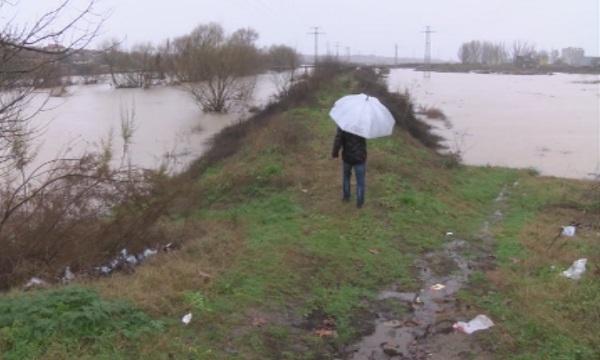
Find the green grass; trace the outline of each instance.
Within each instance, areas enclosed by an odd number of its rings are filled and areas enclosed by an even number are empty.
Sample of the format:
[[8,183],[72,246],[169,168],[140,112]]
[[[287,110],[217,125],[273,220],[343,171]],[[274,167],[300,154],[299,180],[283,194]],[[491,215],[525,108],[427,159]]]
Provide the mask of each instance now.
[[72,287],[62,289],[46,291],[15,297],[0,297],[0,350],[4,359],[23,359],[44,358],[56,353],[68,353],[71,357],[82,356],[97,356],[103,358],[126,358],[131,355],[127,350],[128,346],[118,346],[129,341],[138,341],[144,334],[155,333],[162,327],[161,323],[150,319],[147,315],[122,301],[109,301],[100,299],[97,293],[87,289]]
[[[548,204],[562,200],[567,191],[575,191],[579,187],[537,178],[525,171],[488,167],[447,167],[444,160],[400,130],[392,137],[369,142],[366,207],[361,210],[340,201],[340,163],[329,158],[335,127],[327,115],[335,99],[350,91],[351,79],[343,78],[324,87],[316,96],[318,102],[281,113],[263,128],[251,130],[239,153],[208,168],[194,183],[201,196],[184,215],[174,213],[178,226],[190,226],[189,235],[181,250],[138,268],[137,274],[89,283],[107,298],[127,299],[151,314],[155,322],[131,305],[118,301],[100,299],[96,293],[76,287],[1,299],[0,312],[1,326],[0,346],[13,358],[102,358],[282,359],[331,359],[336,349],[355,340],[364,325],[369,303],[379,290],[393,284],[409,292],[420,289],[411,264],[425,252],[442,246],[445,232],[451,231],[461,238],[477,240],[476,235],[493,207],[496,196],[506,187],[511,193],[503,222],[493,229],[497,239],[497,257],[508,283],[506,287],[493,289],[486,273],[475,273],[472,290],[461,295],[465,301],[492,315],[501,330],[503,342],[493,338],[499,334],[491,331],[482,340],[495,343],[500,356],[513,353],[524,359],[588,359],[594,339],[578,340],[579,334],[559,329],[559,323],[540,317],[505,300],[522,301],[509,287],[524,291],[529,285],[539,290],[556,280],[555,273],[544,270],[542,264],[526,268],[526,275],[519,277],[520,266],[512,261],[529,259],[537,250],[524,242],[523,230],[536,221]],[[543,306],[547,314],[554,310],[566,318],[598,303],[599,287],[585,280],[558,302]],[[337,338],[318,338],[306,323],[310,314],[322,313],[335,319]],[[19,306],[53,309],[49,319],[25,312],[19,316]],[[598,330],[586,320],[576,319],[567,327],[572,331],[581,323],[586,332]],[[178,320],[190,310],[195,316],[186,328]],[[596,251],[597,246],[587,242],[572,251]],[[298,143],[289,143],[289,128],[300,135]],[[202,281],[199,271],[212,273],[210,280]],[[83,309],[92,309],[92,317],[83,316]],[[78,323],[69,321],[79,313],[82,317]],[[257,317],[265,320],[261,327],[254,324]],[[518,179],[523,185],[514,189],[511,185]]]

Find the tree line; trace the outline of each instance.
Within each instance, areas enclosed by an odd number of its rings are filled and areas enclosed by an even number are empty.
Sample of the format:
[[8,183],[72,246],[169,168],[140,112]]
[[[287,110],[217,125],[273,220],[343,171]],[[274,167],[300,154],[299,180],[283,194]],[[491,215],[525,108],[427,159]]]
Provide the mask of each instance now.
[[248,28],[239,29],[229,34],[221,25],[214,23],[199,25],[188,34],[172,39],[167,39],[157,46],[147,43],[133,45],[129,51],[123,50],[118,40],[107,41],[102,46],[102,62],[108,69],[113,85],[118,88],[135,87],[148,88],[158,81],[182,84],[205,111],[224,112],[233,102],[247,97],[253,89],[255,75],[269,70],[278,72],[293,71],[300,65],[300,57],[294,49],[285,45],[276,45],[260,50],[256,44],[259,36],[255,30]]
[[462,44],[459,48],[458,53],[459,60],[464,64],[498,65],[511,63],[515,64],[523,60],[545,63],[558,60],[558,55],[556,51],[549,53],[544,50],[537,50],[535,45],[526,41],[514,41],[510,46],[502,42],[496,42],[473,40]]

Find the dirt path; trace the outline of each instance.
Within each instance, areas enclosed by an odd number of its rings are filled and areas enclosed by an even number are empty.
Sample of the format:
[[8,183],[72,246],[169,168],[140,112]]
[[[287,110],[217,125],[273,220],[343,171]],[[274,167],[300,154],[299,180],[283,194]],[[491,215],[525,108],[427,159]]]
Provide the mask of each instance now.
[[[457,359],[490,359],[491,355],[472,340],[474,336],[456,332],[452,327],[455,322],[468,320],[461,305],[456,297],[458,291],[467,285],[470,274],[475,270],[482,270],[493,266],[494,259],[492,255],[493,238],[489,229],[494,224],[502,220],[508,191],[505,187],[496,199],[492,212],[482,225],[477,241],[471,242],[456,238],[451,234],[447,234],[446,243],[441,250],[428,253],[416,261],[416,266],[420,273],[419,277],[422,285],[422,291],[415,293],[400,292],[395,288],[386,289],[379,294],[377,303],[387,303],[382,309],[389,308],[390,302],[394,302],[400,306],[408,306],[410,310],[404,317],[394,318],[392,313],[384,310],[377,311],[377,318],[375,322],[375,331],[347,349],[345,358],[350,360],[427,359],[450,360]],[[436,290],[431,288],[438,284],[444,285],[444,289]]]

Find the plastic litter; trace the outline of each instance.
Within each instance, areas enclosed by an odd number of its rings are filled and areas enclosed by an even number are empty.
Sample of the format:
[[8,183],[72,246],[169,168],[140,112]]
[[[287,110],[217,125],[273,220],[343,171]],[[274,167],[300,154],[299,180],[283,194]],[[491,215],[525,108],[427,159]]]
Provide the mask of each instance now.
[[480,314],[473,319],[467,323],[465,322],[458,322],[453,325],[453,328],[458,331],[460,331],[467,334],[471,334],[477,331],[485,330],[495,325],[494,324],[493,321],[486,316]]
[[187,313],[189,314],[184,315],[181,320],[184,325],[186,325],[190,324],[191,321],[193,316],[192,313]]
[[563,226],[562,229],[561,235],[564,236],[571,237],[575,236],[576,231],[576,227],[574,226]]
[[129,256],[125,259],[127,263],[129,263],[131,265],[136,265],[138,262],[137,258],[135,256],[131,255]]
[[402,322],[399,320],[391,320],[384,322],[384,324],[387,328],[388,327],[394,328],[402,326]]
[[158,252],[157,250],[151,249],[145,249],[143,253],[143,255],[145,258],[153,256],[157,254]]
[[173,250],[174,246],[174,244],[173,243],[169,243],[165,245],[164,244],[163,251],[168,252],[172,250]]
[[446,236],[450,237],[448,236],[452,236],[455,234],[452,232],[448,232],[447,231]]
[[442,284],[436,284],[432,286],[431,285],[431,290],[438,291],[444,289],[446,286]]
[[69,266],[68,265],[65,269],[63,276],[61,279],[62,283],[66,284],[74,280],[75,279],[75,275],[74,274],[71,270]]
[[25,285],[24,288],[27,290],[33,288],[40,287],[44,287],[48,285],[48,283],[41,279],[36,277],[32,277]]
[[587,260],[586,258],[582,258],[575,261],[570,268],[565,271],[562,272],[562,275],[570,279],[577,280],[579,280],[584,272],[586,271],[586,266]]
[[105,275],[109,275],[112,271],[113,270],[109,267],[107,266],[103,266],[98,269],[101,274]]

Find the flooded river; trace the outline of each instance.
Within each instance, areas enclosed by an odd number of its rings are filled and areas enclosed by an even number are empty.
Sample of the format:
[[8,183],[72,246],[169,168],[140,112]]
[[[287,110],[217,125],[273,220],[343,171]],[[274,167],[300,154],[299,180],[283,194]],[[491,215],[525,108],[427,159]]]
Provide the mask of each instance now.
[[[180,169],[205,151],[209,139],[225,127],[240,119],[243,115],[239,112],[220,115],[203,113],[188,93],[177,87],[161,86],[145,89],[115,89],[107,84],[97,85],[76,85],[68,88],[69,95],[65,97],[50,98],[43,111],[35,116],[34,122],[45,129],[38,139],[40,143],[36,163],[49,160],[66,151],[72,156],[80,155],[82,151],[96,148],[102,139],[107,139],[112,129],[115,153],[119,154],[122,144],[120,137],[122,111],[135,111],[134,121],[135,129],[130,150],[133,164],[142,167],[157,167],[167,153],[178,155],[175,168]],[[267,103],[276,92],[276,86],[272,74],[260,75],[250,105],[261,106]]]
[[417,105],[437,107],[446,114],[451,126],[438,121],[429,121],[444,138],[446,146],[451,150],[460,150],[465,163],[475,165],[493,165],[523,168],[533,168],[545,175],[573,178],[590,178],[599,172],[600,148],[600,86],[597,75],[560,74],[527,76],[520,75],[446,73],[431,73],[428,79],[423,73],[407,69],[393,69],[388,80],[389,90],[408,90]]

